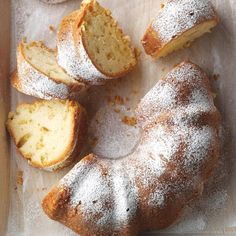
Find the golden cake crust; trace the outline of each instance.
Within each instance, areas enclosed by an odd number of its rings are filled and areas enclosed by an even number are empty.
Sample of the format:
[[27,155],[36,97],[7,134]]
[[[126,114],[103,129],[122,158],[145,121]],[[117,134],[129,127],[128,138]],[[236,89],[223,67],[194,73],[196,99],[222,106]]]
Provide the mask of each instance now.
[[76,99],[81,92],[85,91],[86,85],[73,79],[72,77],[70,81],[63,81],[57,78],[54,78],[48,74],[45,73],[38,68],[35,67],[27,58],[25,54],[25,46],[32,47],[36,47],[40,48],[45,51],[55,54],[55,50],[50,49],[46,47],[43,43],[39,41],[32,42],[26,46],[26,43],[22,41],[19,45],[17,51],[17,72],[14,72],[11,81],[12,86],[16,88],[19,92],[36,97],[49,100],[54,98],[65,99]]
[[[15,144],[17,149],[21,156],[27,160],[29,164],[37,168],[43,169],[49,171],[53,171],[61,169],[73,163],[79,156],[82,150],[84,143],[86,139],[87,129],[87,115],[85,109],[76,102],[74,101],[69,101],[69,106],[74,109],[74,120],[73,129],[71,133],[69,144],[65,150],[55,160],[51,160],[45,164],[40,165],[32,160],[29,156],[25,155],[19,148],[16,140],[14,131],[11,125],[11,113],[10,111],[8,119],[6,125],[7,129]],[[40,105],[48,101],[37,101],[34,104],[36,107],[38,103]],[[28,104],[20,104],[21,108],[24,108],[24,106],[28,106]],[[61,100],[61,102],[67,102],[67,101]]]
[[[64,18],[61,23],[59,28],[58,37],[58,61],[61,66],[71,75],[79,80],[89,84],[97,85],[98,84],[103,84],[107,80],[111,79],[115,79],[123,76],[132,70],[136,66],[138,58],[138,54],[135,48],[132,48],[132,52],[135,59],[135,63],[133,65],[129,65],[128,68],[117,73],[109,73],[105,71],[98,65],[88,49],[88,45],[86,45],[84,31],[84,25],[85,19],[87,12],[93,11],[94,6],[97,4],[100,5],[94,0],[89,0],[87,1],[83,1],[79,10],[73,12]],[[106,15],[112,19],[110,11],[106,10]],[[119,28],[120,33],[124,32]],[[69,50],[69,55],[65,52]]]
[[204,184],[214,170],[219,158],[220,134],[220,115],[214,104],[209,80],[206,74],[197,66],[190,62],[183,62],[177,66],[154,86],[152,90],[142,99],[137,109],[137,119],[142,131],[140,141],[135,151],[126,157],[115,160],[106,159],[92,154],[82,159],[43,199],[42,206],[45,212],[51,219],[56,220],[69,227],[82,236],[95,235],[103,236],[108,235],[137,235],[144,231],[164,229],[175,222],[185,206],[202,194]]
[[[176,50],[184,46],[188,46],[194,39],[200,36],[206,32],[201,33],[199,27],[204,24],[206,25],[208,31],[219,23],[219,18],[214,8],[211,3],[207,0],[200,1],[194,0],[168,0],[162,8],[156,18],[151,22],[146,31],[141,41],[145,50],[145,52],[155,58],[163,57]],[[176,39],[183,37],[188,37],[188,41],[179,47],[175,48],[174,44],[176,44]],[[193,38],[190,37],[193,32],[195,28],[200,34]],[[171,45],[173,45],[173,49],[171,52],[165,53],[166,49]],[[177,11],[173,11],[174,8]],[[190,35],[186,34],[190,33]]]

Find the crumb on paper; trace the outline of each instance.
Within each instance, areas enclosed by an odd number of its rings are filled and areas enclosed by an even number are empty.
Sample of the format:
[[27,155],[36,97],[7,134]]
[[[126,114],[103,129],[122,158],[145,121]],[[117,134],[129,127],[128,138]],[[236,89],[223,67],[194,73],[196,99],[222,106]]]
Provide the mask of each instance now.
[[140,57],[141,53],[141,49],[140,48],[136,48],[134,49],[135,51],[135,55],[138,57]]
[[50,32],[54,33],[56,31],[54,26],[50,25],[49,24],[49,28]]
[[126,124],[127,125],[131,126],[135,126],[137,123],[137,121],[135,117],[131,117],[125,116],[122,118],[122,122]]
[[217,81],[219,79],[220,75],[218,74],[213,74],[212,79],[213,77],[213,80]]
[[120,97],[122,96],[117,95],[115,96],[112,98],[113,97],[108,97],[107,100],[109,104],[109,105],[113,106],[118,105],[124,105],[125,101],[124,103],[124,98]]
[[161,9],[164,8],[165,4],[163,3],[161,3],[160,6]]
[[27,37],[24,36],[22,39],[23,44],[24,43],[27,43]]
[[212,92],[212,95],[214,99],[218,96],[217,95],[215,92]]
[[129,42],[130,44],[131,40],[130,36],[126,35],[125,37],[124,35],[124,39],[128,42]]
[[116,95],[114,98],[114,101],[116,105],[124,105],[124,99],[120,96]]
[[89,140],[89,143],[91,147],[95,147],[96,146],[98,142],[98,138],[96,137],[92,138]]
[[138,89],[134,89],[133,88],[132,93],[136,95],[137,93],[138,95],[139,91]]
[[117,113],[120,113],[122,111],[118,108],[116,108],[113,110]]
[[16,183],[19,185],[23,185],[23,171],[19,171],[21,170],[17,171],[16,178]]
[[42,190],[43,191],[47,190],[47,187],[43,187]]

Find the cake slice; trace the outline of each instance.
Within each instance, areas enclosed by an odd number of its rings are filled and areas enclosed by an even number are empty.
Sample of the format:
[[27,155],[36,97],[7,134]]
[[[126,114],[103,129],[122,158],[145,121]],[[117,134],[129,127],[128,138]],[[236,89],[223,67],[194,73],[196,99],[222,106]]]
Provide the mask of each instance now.
[[33,42],[29,44],[23,41],[18,45],[17,56],[17,73],[14,73],[11,79],[12,85],[19,91],[25,94],[37,97],[43,99],[49,99],[56,98],[65,99],[69,98],[72,99],[77,97],[86,87],[84,83],[79,82],[67,74],[57,63],[56,54],[55,50],[48,49],[42,42]]
[[77,102],[66,100],[51,100],[49,101],[45,100],[43,101],[37,101],[32,104],[22,104],[17,107],[15,112],[10,112],[7,121],[7,128],[17,147],[21,155],[33,166],[51,171],[62,168],[72,163],[81,151],[82,145],[85,138],[87,125],[86,122],[86,112]]
[[142,42],[144,48],[147,54],[155,58],[165,57],[172,52],[177,50],[185,46],[189,46],[192,41],[199,37],[208,32],[219,23],[219,18],[215,10],[210,1],[206,0],[167,0],[158,14],[154,20],[152,21],[143,37]]
[[77,78],[78,80],[87,82],[91,84],[100,84],[105,82],[106,80],[123,76],[133,69],[137,62],[136,50],[131,46],[129,37],[124,34],[121,29],[117,26],[117,22],[112,17],[110,11],[104,8],[95,0],[86,0],[83,1],[79,10],[73,12],[62,20],[59,29],[57,46],[58,50],[58,64],[62,67],[72,76]]

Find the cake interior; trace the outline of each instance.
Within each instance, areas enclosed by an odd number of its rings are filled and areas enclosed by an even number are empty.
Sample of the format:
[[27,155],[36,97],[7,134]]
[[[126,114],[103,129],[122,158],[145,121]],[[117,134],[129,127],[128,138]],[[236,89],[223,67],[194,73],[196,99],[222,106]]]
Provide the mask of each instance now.
[[70,106],[68,101],[53,100],[55,101],[49,101],[37,102],[33,104],[25,104],[19,105],[14,113],[13,112],[9,113],[8,128],[11,132],[18,148],[23,155],[33,163],[40,167],[49,166],[53,163],[57,163],[58,159],[66,154],[66,152],[70,152],[70,145],[73,139],[75,120],[74,122],[75,108]]
[[105,72],[110,75],[114,75],[122,71],[126,71],[135,65],[137,61],[135,53],[133,49],[130,45],[130,41],[128,37],[124,35],[120,28],[118,28],[117,23],[111,16],[110,12],[99,5],[96,1],[92,1],[92,6],[86,10],[85,20],[83,25],[84,41],[85,46],[90,57],[96,66],[101,70]]
[[59,66],[57,62],[56,53],[52,50],[49,49],[40,42],[33,42],[29,44],[28,45],[24,43],[22,44],[23,50],[23,52],[25,56],[27,61],[28,61],[38,70],[45,74],[49,77],[59,82],[66,83],[79,83],[71,77]]
[[175,51],[184,47],[186,47],[190,46],[191,42],[200,37],[204,34],[210,32],[212,28],[214,28],[218,22],[210,20],[212,21],[207,21],[196,26],[183,33],[182,35],[177,37],[170,42],[164,46],[164,48],[159,51],[156,57],[157,58],[165,57],[166,56],[174,51]]

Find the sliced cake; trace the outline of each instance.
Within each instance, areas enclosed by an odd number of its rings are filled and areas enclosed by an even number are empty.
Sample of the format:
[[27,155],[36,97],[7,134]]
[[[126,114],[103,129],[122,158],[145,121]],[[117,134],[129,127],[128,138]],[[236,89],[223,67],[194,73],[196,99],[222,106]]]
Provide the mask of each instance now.
[[95,0],[87,0],[83,1],[79,10],[73,12],[63,19],[59,28],[57,47],[58,47],[58,64],[62,67],[72,76],[77,78],[78,80],[87,82],[91,84],[100,84],[105,82],[106,80],[120,77],[128,73],[137,63],[137,59],[136,50],[131,46],[129,37],[124,34],[121,29],[117,26],[117,22],[112,17],[110,11],[104,8]]
[[15,112],[10,112],[7,121],[7,128],[17,147],[22,156],[27,159],[30,164],[36,167],[48,170],[54,170],[62,168],[72,163],[81,151],[82,145],[85,138],[87,128],[86,119],[86,112],[77,102],[66,100],[51,100],[49,101],[46,100],[42,101],[37,101],[32,104],[22,104],[17,107]]
[[192,41],[199,37],[208,32],[219,23],[219,18],[215,10],[210,1],[206,0],[167,0],[158,14],[155,18],[150,24],[143,37],[142,42],[144,48],[147,54],[153,57],[158,58],[167,56],[168,54],[185,46],[189,46]]
[[58,65],[56,57],[56,51],[48,48],[41,42],[33,42],[29,44],[23,41],[18,45],[17,56],[17,73],[14,73],[11,79],[12,85],[19,91],[25,94],[34,96],[43,99],[48,99],[57,98],[64,99],[71,98],[69,99],[77,98],[80,93],[86,88],[85,84],[80,82],[76,80],[70,76]]

